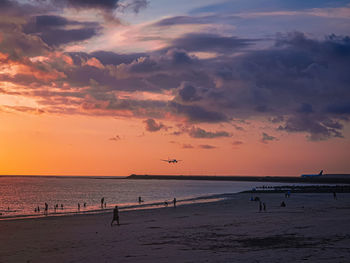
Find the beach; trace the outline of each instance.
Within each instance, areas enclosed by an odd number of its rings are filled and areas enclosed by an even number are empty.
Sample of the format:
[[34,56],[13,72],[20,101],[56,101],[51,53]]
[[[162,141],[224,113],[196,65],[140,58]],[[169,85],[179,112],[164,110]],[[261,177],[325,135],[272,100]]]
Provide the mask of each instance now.
[[[112,212],[97,214],[77,215],[0,221],[0,262],[147,262],[300,262],[304,261],[315,262],[349,262],[350,254],[350,193],[338,193],[336,201],[331,193],[292,193],[288,199],[283,193],[240,193],[230,195],[224,200],[214,202],[183,205],[179,203],[175,209],[170,203],[168,207],[152,209],[129,211],[120,211],[120,226],[111,226]],[[250,201],[251,196],[259,196],[262,202],[266,203],[266,211],[259,212],[259,202]],[[286,202],[286,207],[279,206],[282,201]]]

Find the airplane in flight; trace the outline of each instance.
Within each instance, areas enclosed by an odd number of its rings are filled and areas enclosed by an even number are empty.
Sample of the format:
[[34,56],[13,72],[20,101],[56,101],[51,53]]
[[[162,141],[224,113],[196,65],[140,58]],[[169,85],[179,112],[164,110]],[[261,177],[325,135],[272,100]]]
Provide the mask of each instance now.
[[165,160],[162,159],[160,160],[170,163],[168,164],[173,163],[174,164],[180,162],[178,161],[182,161],[183,160],[171,159],[167,158],[169,159]]

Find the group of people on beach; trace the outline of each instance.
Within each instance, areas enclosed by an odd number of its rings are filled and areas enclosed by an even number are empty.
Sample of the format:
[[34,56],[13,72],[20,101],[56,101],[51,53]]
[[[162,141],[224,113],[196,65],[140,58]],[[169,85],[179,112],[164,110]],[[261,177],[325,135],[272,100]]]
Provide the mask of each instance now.
[[[119,211],[118,206],[115,206],[113,210],[113,219],[111,223],[112,226],[115,221],[116,221],[119,226]],[[107,204],[104,197],[102,197],[100,203],[101,209],[107,208]],[[45,202],[44,207],[44,215],[48,215],[49,207],[48,203]],[[40,213],[40,206],[38,206],[34,208],[34,212],[36,213]],[[55,204],[53,207],[55,213],[59,208],[59,204]],[[138,203],[141,204],[144,202],[144,201],[140,195],[138,198]],[[175,208],[176,206],[177,201],[175,197],[172,202],[173,204]],[[80,203],[78,203],[77,206],[77,210],[80,211],[81,207]],[[165,201],[164,200],[164,205],[167,206],[171,202]],[[64,209],[64,205],[62,203],[60,206],[61,210],[63,210]],[[86,208],[88,203],[84,202],[83,205],[84,208]]]

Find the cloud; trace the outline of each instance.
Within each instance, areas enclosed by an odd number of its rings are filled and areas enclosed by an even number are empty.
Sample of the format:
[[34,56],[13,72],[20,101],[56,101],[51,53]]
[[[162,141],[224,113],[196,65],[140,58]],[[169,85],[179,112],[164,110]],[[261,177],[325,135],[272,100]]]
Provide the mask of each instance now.
[[231,136],[228,132],[224,131],[211,132],[205,131],[205,130],[198,127],[192,127],[188,132],[189,136],[193,138],[207,138],[209,139],[221,137],[231,137]]
[[190,144],[183,144],[182,147],[184,149],[190,149],[195,148]]
[[162,122],[158,123],[153,119],[148,119],[143,122],[146,124],[146,130],[150,132],[154,132],[158,131],[162,129],[166,130],[169,128],[163,124],[164,123],[160,123]]
[[215,123],[224,122],[228,121],[228,117],[224,114],[223,113],[209,110],[206,109],[201,106],[195,105],[185,105],[174,102],[170,102],[169,105],[172,110],[173,113],[177,114],[181,114],[186,116],[190,122],[200,122]]
[[231,145],[238,146],[243,144],[243,142],[241,141],[235,141],[231,143],[233,144]]
[[245,39],[232,36],[233,37],[221,36],[216,34],[202,33],[190,33],[185,35],[184,35],[171,41],[170,46],[192,52],[194,51],[199,52],[209,52],[228,53],[235,52],[245,47],[252,45],[256,40]]
[[117,141],[121,140],[120,136],[118,135],[116,135],[110,138],[108,139],[112,141]]
[[296,115],[288,118],[284,126],[279,126],[278,130],[281,130],[293,133],[298,132],[306,132],[309,134],[308,139],[314,141],[325,140],[334,137],[338,137],[342,138],[344,136],[339,132],[344,126],[338,121],[327,117],[323,115],[316,116],[314,115]]
[[217,148],[217,147],[212,145],[202,144],[204,145],[199,145],[198,148],[203,149],[210,149],[208,150],[213,149]]
[[275,137],[267,134],[268,133],[263,132],[262,135],[262,137],[261,142],[266,144],[270,141],[275,141],[279,140]]
[[[147,119],[160,120],[171,117],[179,122],[185,122],[189,125],[200,123],[214,123],[233,122],[238,119],[258,119],[268,120],[272,128],[276,128],[279,132],[304,133],[311,140],[324,140],[342,136],[344,124],[350,117],[348,84],[350,80],[347,68],[350,68],[350,37],[331,35],[322,40],[310,38],[300,32],[277,35],[274,45],[257,50],[250,48],[234,56],[228,55],[202,59],[195,56],[181,46],[177,47],[173,46],[152,52],[122,54],[106,51],[64,53],[42,41],[39,33],[49,28],[88,27],[93,25],[67,19],[52,15],[36,15],[48,23],[40,22],[34,28],[36,33],[26,34],[20,31],[21,25],[13,24],[0,27],[7,29],[1,32],[0,55],[4,69],[0,77],[0,81],[8,83],[3,89],[35,100],[47,112],[83,114],[102,116],[124,116]],[[223,52],[229,49],[224,39],[219,49]],[[157,129],[161,123],[154,122],[153,129]],[[242,46],[249,46],[251,42],[242,41]],[[180,36],[179,44],[183,43],[184,36]],[[188,133],[180,129],[177,133]],[[11,25],[16,29],[12,34]],[[211,137],[218,132],[211,132]]]
[[[98,32],[101,28],[98,23],[88,22],[81,22],[70,20],[60,16],[50,15],[40,15],[32,18],[23,28],[24,28],[23,32],[27,34],[32,34],[40,37],[43,41],[49,45],[54,45],[56,46],[73,42],[81,41],[86,40],[98,34]],[[79,28],[70,29],[72,26]]]
[[183,102],[188,102],[197,101],[201,99],[199,95],[198,94],[197,90],[194,86],[187,82],[183,82],[179,88],[178,93],[179,100]]

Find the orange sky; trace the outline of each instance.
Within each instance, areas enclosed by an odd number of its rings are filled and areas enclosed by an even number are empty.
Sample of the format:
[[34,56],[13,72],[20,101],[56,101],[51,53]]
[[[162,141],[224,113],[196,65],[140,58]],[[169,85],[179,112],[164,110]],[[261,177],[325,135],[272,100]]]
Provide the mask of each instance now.
[[[304,136],[299,134],[285,135],[277,141],[266,144],[260,142],[259,133],[252,131],[248,133],[240,134],[235,131],[233,137],[222,139],[192,139],[187,135],[175,136],[165,132],[153,134],[144,130],[144,124],[141,119],[130,120],[107,117],[101,118],[85,116],[50,115],[34,115],[26,113],[1,113],[0,120],[3,124],[0,129],[0,174],[82,175],[126,176],[132,173],[147,174],[167,174],[250,175],[281,175],[296,176],[302,173],[313,172],[323,169],[329,173],[347,173],[349,168],[347,153],[350,145],[349,140],[335,139],[331,141],[315,142],[306,141]],[[184,160],[176,164],[170,164],[160,161],[169,157]],[[216,149],[201,149],[196,147],[203,144],[216,145]],[[244,143],[237,146],[231,145],[237,138]],[[195,148],[183,149],[181,144],[190,144]],[[109,140],[116,135],[120,136],[120,141]]]
[[[307,2],[266,1],[266,7],[256,6],[247,0],[227,1],[205,0],[184,1],[133,0],[91,1],[64,1],[59,5],[54,1],[9,1],[0,2],[0,174],[17,175],[81,175],[126,176],[132,173],[147,174],[298,176],[303,173],[317,173],[322,169],[327,173],[350,173],[349,151],[350,147],[350,94],[349,89],[350,5],[327,0]],[[160,159],[174,158],[183,160],[176,164],[168,164]]]

